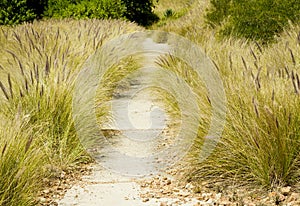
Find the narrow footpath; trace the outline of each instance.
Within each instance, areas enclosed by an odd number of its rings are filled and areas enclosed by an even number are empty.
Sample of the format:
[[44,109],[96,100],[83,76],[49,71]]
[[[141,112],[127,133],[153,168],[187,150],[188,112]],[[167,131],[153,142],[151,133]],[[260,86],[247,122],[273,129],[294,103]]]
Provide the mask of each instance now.
[[[151,159],[145,161],[149,157],[165,147],[172,142],[172,134],[167,128],[168,117],[158,100],[151,92],[151,86],[155,77],[156,70],[155,61],[159,54],[154,52],[152,53],[144,54],[143,67],[122,81],[129,85],[128,88],[119,90],[114,94],[112,102],[112,108],[113,124],[107,126],[103,131],[110,131],[109,141],[114,150],[108,149],[102,151],[101,159],[97,162],[103,162],[103,165],[99,164],[93,166],[91,175],[83,177],[81,182],[72,187],[58,203],[58,205],[63,206],[77,205],[82,206],[113,206],[166,205],[183,204],[180,199],[185,198],[188,194],[180,189],[175,189],[174,194],[182,198],[162,198],[153,194],[151,190],[155,190],[154,183],[156,187],[170,186],[175,177],[171,176],[172,171],[168,173],[164,172],[164,168],[159,168],[168,160],[160,159]],[[143,46],[153,49],[153,51],[166,51],[169,47],[165,44],[154,43],[151,39],[146,39]],[[195,205],[198,201],[190,199],[188,200],[183,199],[186,205]],[[143,161],[128,161],[127,156]],[[176,175],[176,170],[172,172]],[[124,154],[124,158],[120,154]]]

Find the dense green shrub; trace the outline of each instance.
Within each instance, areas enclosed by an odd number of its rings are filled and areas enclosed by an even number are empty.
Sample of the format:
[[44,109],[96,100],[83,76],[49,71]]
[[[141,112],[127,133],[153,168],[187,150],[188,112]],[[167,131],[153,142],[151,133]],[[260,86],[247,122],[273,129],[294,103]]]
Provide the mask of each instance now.
[[158,20],[158,18],[153,12],[154,5],[153,0],[91,0],[89,1],[85,0],[48,0],[48,7],[45,13],[45,16],[59,18],[71,17],[74,18],[125,18],[129,20],[137,23],[144,26],[147,26]]
[[17,24],[26,21],[31,21],[34,19],[40,18],[44,10],[45,5],[46,5],[45,1],[41,0],[1,0],[0,3],[0,25],[5,24],[11,25],[13,24]]
[[94,18],[103,19],[112,18],[117,19],[124,18],[144,26],[148,26],[159,19],[153,12],[154,5],[153,0],[81,0],[36,0],[2,0],[0,3],[0,24],[10,25],[17,24],[27,21],[31,21],[42,17],[53,18],[73,18],[77,19],[88,18]]
[[139,24],[144,26],[148,26],[155,22],[159,20],[158,16],[153,13],[154,4],[153,0],[122,0],[122,1],[126,7],[126,12],[125,16],[128,20],[133,21]]
[[246,0],[211,0],[211,8],[206,15],[206,17],[210,25],[220,25],[224,23],[220,33],[226,35],[231,34],[235,36],[266,42],[272,41],[276,35],[282,31],[289,21],[296,23],[300,21],[300,1],[296,0],[254,0],[250,1]]
[[89,1],[85,0],[84,1],[80,0],[48,0],[48,5],[47,9],[44,14],[48,17],[63,18],[74,18],[78,19],[85,18],[122,18],[125,12],[125,7],[120,0],[93,0]]
[[210,11],[206,14],[206,18],[207,18],[209,24],[213,27],[217,26],[215,25],[220,25],[223,20],[229,15],[229,11],[230,5],[231,0],[212,0],[210,1],[211,7]]

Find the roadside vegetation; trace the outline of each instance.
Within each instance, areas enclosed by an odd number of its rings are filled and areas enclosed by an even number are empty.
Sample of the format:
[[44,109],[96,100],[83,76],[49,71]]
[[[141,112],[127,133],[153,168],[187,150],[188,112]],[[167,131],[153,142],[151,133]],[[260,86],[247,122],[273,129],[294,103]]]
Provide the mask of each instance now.
[[300,19],[300,3],[296,0],[255,0],[251,1],[239,0],[210,0],[211,6],[205,17],[210,26],[218,30],[219,35],[224,36],[231,36],[259,41],[263,43],[274,41],[275,37],[282,32],[285,27],[290,23],[299,23]]
[[45,18],[53,18],[60,19],[64,18],[83,19],[120,19],[133,21],[142,26],[148,26],[155,22],[159,19],[157,15],[153,13],[153,9],[156,3],[152,0],[145,0],[141,1],[133,0],[45,0],[47,1],[41,0],[36,1],[32,0],[4,0],[0,2],[0,25],[13,25],[40,19]]
[[[231,0],[175,1],[161,0],[157,3],[150,1],[146,4],[134,4],[130,1],[107,0],[79,1],[47,1],[19,1],[12,0],[0,2],[0,91],[0,205],[37,205],[36,193],[43,188],[42,178],[53,175],[53,168],[61,171],[78,164],[91,162],[92,158],[85,151],[76,135],[72,115],[72,93],[76,77],[86,60],[106,41],[121,34],[144,30],[131,21],[152,28],[176,33],[189,39],[201,47],[215,64],[222,78],[227,100],[226,124],[221,139],[213,153],[204,162],[199,162],[199,155],[211,116],[211,107],[205,85],[185,63],[169,56],[165,56],[158,61],[158,65],[181,76],[195,92],[202,115],[197,138],[189,155],[189,159],[191,167],[187,172],[189,179],[197,183],[204,181],[262,187],[269,189],[278,186],[296,186],[300,179],[300,39],[299,1],[281,1],[259,0],[248,2],[244,8],[239,1]],[[97,99],[97,111],[99,123],[107,120],[107,106],[100,103],[109,99],[118,81],[139,67],[134,58],[129,58],[109,70],[99,88]],[[162,93],[170,104],[170,108],[179,113],[179,108],[172,97]],[[120,20],[102,20],[115,17]],[[257,16],[266,21],[257,21]],[[240,15],[239,11],[248,11]],[[143,21],[150,16],[149,21]],[[251,3],[258,3],[256,7]]]
[[[299,20],[275,31],[277,35],[271,34],[272,40],[262,35],[255,36],[257,31],[253,31],[253,38],[247,38],[237,39],[238,35],[229,35],[222,39],[215,33],[219,31],[206,23],[216,5],[209,6],[208,1],[194,2],[192,9],[183,17],[163,25],[156,25],[159,29],[180,34],[199,45],[215,64],[222,78],[227,100],[226,124],[221,139],[212,155],[203,162],[199,162],[199,156],[211,116],[210,112],[202,112],[198,134],[198,138],[189,156],[191,163],[191,168],[188,172],[190,181],[199,182],[221,183],[229,185],[245,185],[257,187],[271,188],[288,185],[295,186],[299,182],[300,174],[299,160],[300,150],[300,135],[299,131],[300,115],[300,83],[299,79],[300,65],[300,55],[299,51],[300,41],[300,33]],[[194,74],[189,72],[190,68],[178,59],[165,56],[159,61],[159,65],[178,74],[188,83],[200,100],[199,105],[201,111],[205,111],[211,107],[210,103],[205,96],[205,90],[200,79],[196,79]],[[266,10],[258,7],[257,12]],[[225,1],[211,1],[215,4]],[[293,8],[300,5],[294,3]]]
[[[0,161],[0,205],[36,205],[36,194],[43,186],[42,179],[53,175],[53,171],[61,171],[82,163],[91,162],[91,158],[81,145],[75,131],[72,114],[72,93],[75,79],[88,57],[94,53],[106,40],[125,33],[142,30],[134,24],[116,20],[50,20],[21,25],[14,28],[2,26],[0,36],[1,47],[0,52],[0,65],[1,69],[0,76],[1,98],[0,146],[1,150]],[[118,79],[129,71],[134,66],[126,66],[130,63],[125,62],[117,67],[119,72],[110,76],[109,82],[111,85],[114,79]],[[99,109],[99,116],[108,114]]]

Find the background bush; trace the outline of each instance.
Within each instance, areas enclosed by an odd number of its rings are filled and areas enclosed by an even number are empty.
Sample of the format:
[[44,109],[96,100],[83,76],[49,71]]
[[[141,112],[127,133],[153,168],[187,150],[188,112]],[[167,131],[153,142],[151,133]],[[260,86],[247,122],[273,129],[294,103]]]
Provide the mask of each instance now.
[[34,20],[42,17],[53,18],[73,18],[78,19],[89,18],[106,19],[110,18],[117,19],[127,19],[135,22],[140,25],[147,26],[158,20],[158,17],[153,12],[154,5],[153,0],[81,0],[49,0],[45,1],[41,0],[36,1],[32,0],[4,0],[0,2],[0,25],[11,25]]
[[264,42],[272,41],[276,35],[283,31],[283,28],[288,25],[289,21],[296,23],[300,21],[300,2],[297,0],[255,0],[251,1],[243,0],[211,0],[211,9],[207,12],[206,18],[210,25],[217,26],[223,24],[220,30],[220,33],[227,36],[231,34],[235,36],[255,40],[260,40]]
[[154,4],[153,0],[122,0],[122,1],[126,7],[126,11],[125,16],[128,20],[133,21],[134,21],[140,25],[147,26],[148,26],[155,22],[159,20],[158,16],[153,13]]
[[8,25],[17,24],[26,21],[30,21],[34,19],[40,18],[44,10],[46,3],[45,1],[41,0],[35,0],[37,1],[31,0],[3,0],[1,1],[0,2],[0,26],[1,24]]
[[101,19],[106,18],[123,18],[126,8],[120,0],[94,0],[90,1],[84,0],[86,1],[78,0],[49,0],[47,8],[45,12],[45,16],[49,17],[62,18],[74,18],[78,19],[85,18],[97,18]]

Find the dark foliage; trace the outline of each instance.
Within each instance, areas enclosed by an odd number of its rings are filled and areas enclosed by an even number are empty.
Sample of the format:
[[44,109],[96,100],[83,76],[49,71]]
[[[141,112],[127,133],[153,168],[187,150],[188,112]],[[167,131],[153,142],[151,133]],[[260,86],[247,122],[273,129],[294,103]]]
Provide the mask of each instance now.
[[25,21],[32,21],[32,20],[41,18],[44,11],[44,9],[46,5],[46,1],[40,0],[1,0],[0,3],[0,25],[11,25],[21,23]]
[[148,26],[157,21],[158,17],[153,12],[154,5],[153,0],[0,0],[0,24],[9,25],[18,24],[26,21],[30,21],[44,17],[49,18],[73,18],[77,19],[88,18],[96,18],[100,19],[115,18],[124,18],[143,26]]
[[133,21],[143,26],[148,26],[155,22],[159,20],[158,16],[153,13],[154,4],[153,0],[122,0],[123,3],[126,7],[126,11],[125,16],[128,20]]
[[210,25],[215,26],[223,24],[221,34],[226,35],[233,35],[239,37],[266,42],[272,41],[276,35],[283,31],[284,27],[288,25],[289,21],[293,23],[300,23],[300,0],[225,0],[211,0],[211,8],[207,14],[206,17]]

